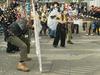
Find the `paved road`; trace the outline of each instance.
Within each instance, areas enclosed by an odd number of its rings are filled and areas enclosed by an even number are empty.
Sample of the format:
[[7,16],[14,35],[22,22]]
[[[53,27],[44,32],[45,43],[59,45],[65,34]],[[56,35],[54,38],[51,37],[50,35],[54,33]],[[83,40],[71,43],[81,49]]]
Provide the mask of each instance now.
[[0,36],[0,75],[100,75],[100,43],[100,36],[85,36],[84,33],[82,33],[78,35],[74,35],[73,42],[76,43],[72,45],[66,44],[66,46],[65,48],[61,48],[59,45],[57,48],[54,48],[52,45],[53,40],[46,36],[41,37],[40,41],[41,43],[42,60],[43,64],[43,69],[44,73],[40,73],[39,70],[38,66],[38,62],[35,50],[35,46],[33,42],[31,44],[31,54],[29,55],[32,59],[32,61],[28,62],[27,63],[31,69],[31,71],[27,73],[28,72],[21,72],[16,70],[16,66],[17,62],[19,59],[19,55],[18,53],[14,54],[8,54],[4,51],[6,51],[6,44],[3,40],[3,36]]

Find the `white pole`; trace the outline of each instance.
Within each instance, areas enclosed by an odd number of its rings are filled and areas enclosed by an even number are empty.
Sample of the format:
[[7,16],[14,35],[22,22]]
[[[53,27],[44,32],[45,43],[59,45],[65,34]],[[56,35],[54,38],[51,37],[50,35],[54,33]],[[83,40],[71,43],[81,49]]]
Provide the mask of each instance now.
[[7,0],[7,8],[9,4],[9,1]]
[[38,27],[39,23],[38,22],[39,18],[35,10],[35,9],[34,5],[33,0],[32,1],[32,6],[33,10],[32,11],[34,15],[34,23],[35,35],[35,41],[36,49],[36,53],[38,57],[39,65],[39,69],[41,73],[42,71],[42,65],[41,54],[40,45],[39,36]]
[[79,0],[76,1],[79,2]]

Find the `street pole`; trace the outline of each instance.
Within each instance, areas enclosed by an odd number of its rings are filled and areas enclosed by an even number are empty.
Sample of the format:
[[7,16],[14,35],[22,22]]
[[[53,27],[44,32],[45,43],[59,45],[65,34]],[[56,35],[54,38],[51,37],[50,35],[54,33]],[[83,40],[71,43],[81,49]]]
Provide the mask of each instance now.
[[38,27],[39,23],[38,20],[39,22],[39,17],[35,10],[35,5],[34,4],[35,0],[33,3],[33,0],[31,0],[32,6],[32,11],[33,13],[31,14],[34,14],[34,26],[35,38],[36,51],[37,57],[38,57],[39,65],[39,69],[41,73],[42,71],[42,65],[41,52],[40,45],[39,36]]
[[7,0],[7,8],[9,4],[9,0]]

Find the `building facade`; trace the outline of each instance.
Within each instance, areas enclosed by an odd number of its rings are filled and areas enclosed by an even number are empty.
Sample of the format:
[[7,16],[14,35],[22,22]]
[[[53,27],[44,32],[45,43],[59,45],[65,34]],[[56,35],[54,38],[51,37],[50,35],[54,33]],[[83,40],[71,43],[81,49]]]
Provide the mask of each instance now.
[[87,2],[89,6],[93,5],[99,7],[100,7],[100,0],[84,0],[84,2]]

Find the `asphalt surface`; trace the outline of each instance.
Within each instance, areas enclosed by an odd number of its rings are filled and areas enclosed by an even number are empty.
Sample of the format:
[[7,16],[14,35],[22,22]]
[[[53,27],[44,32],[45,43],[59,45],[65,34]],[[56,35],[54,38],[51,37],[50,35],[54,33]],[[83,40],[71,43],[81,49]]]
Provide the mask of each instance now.
[[6,44],[3,39],[3,35],[0,36],[0,75],[100,75],[100,36],[94,35],[96,36],[85,36],[85,33],[81,33],[77,35],[75,34],[73,35],[73,39],[71,40],[75,43],[73,45],[67,44],[67,42],[66,41],[66,46],[67,47],[63,48],[59,46],[56,48],[55,49],[52,45],[53,39],[51,39],[47,36],[41,36],[40,42],[41,44],[42,63],[43,69],[43,73],[39,72],[39,68],[38,59],[36,53],[35,45],[34,42],[34,38],[32,38],[31,47],[31,52],[28,56],[32,58],[32,61],[28,62],[26,62],[29,67],[32,70],[29,72],[22,72],[17,70],[16,67],[17,64],[19,59],[19,53],[11,54],[6,53]]

